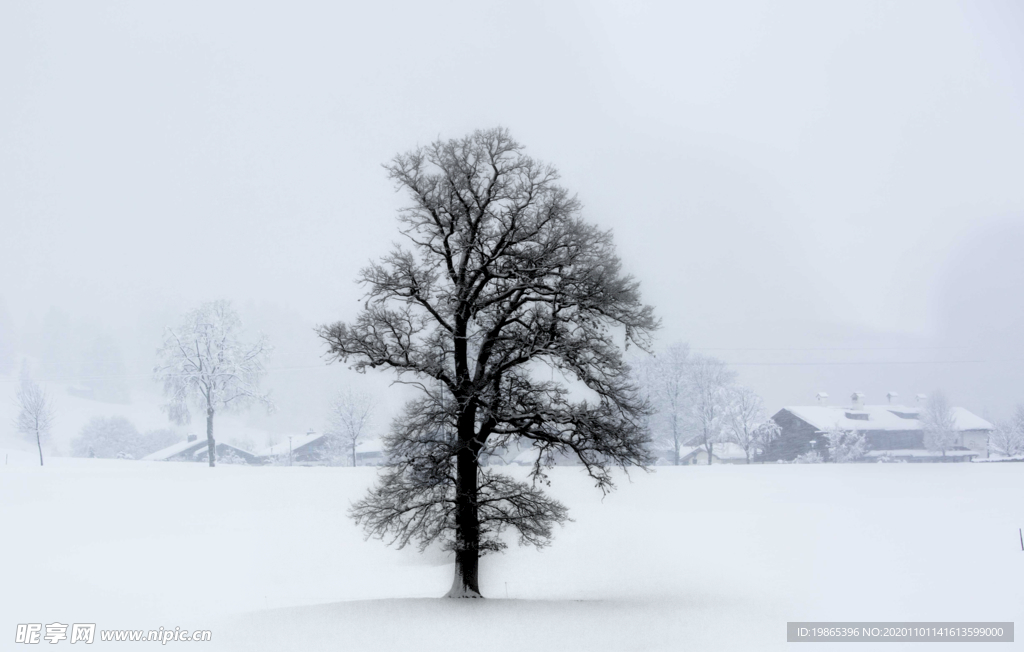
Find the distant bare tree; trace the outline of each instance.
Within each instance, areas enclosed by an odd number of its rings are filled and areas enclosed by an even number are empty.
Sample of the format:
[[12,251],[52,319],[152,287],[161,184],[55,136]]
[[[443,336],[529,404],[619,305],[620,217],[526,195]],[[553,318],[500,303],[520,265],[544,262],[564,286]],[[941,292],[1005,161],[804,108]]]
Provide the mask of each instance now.
[[[353,361],[356,369],[384,367],[420,391],[420,398],[409,403],[384,440],[389,460],[378,484],[351,512],[370,534],[403,545],[415,539],[423,546],[438,540],[455,552],[455,576],[448,597],[479,597],[479,556],[507,545],[499,535],[506,527],[516,530],[521,542],[542,546],[551,540],[552,526],[567,519],[567,509],[534,484],[521,482],[480,464],[490,453],[522,445],[538,451],[531,475],[537,481],[556,456],[573,455],[602,491],[613,487],[611,467],[648,464],[647,404],[640,396],[621,355],[625,344],[649,348],[649,334],[657,325],[650,308],[641,302],[638,282],[623,273],[609,233],[583,221],[580,202],[557,183],[557,170],[528,157],[505,129],[478,131],[464,138],[436,142],[396,157],[386,168],[399,188],[407,192],[411,204],[398,215],[410,247],[398,247],[360,274],[369,296],[355,322],[327,325],[319,331],[336,359]],[[584,400],[556,376],[536,373],[542,364],[579,383],[574,390],[588,393]]]
[[759,437],[765,433],[758,430],[763,426],[769,429],[767,413],[762,399],[757,393],[747,387],[737,386],[730,389],[728,397],[728,440],[740,446],[744,450],[747,464],[751,463],[751,456],[758,451]]
[[938,390],[930,394],[920,417],[923,433],[925,447],[931,451],[940,451],[944,458],[947,451],[956,446],[960,435],[952,408],[943,393]]
[[690,389],[689,418],[691,430],[699,444],[704,446],[708,456],[708,464],[712,465],[714,444],[727,442],[730,408],[730,390],[736,374],[727,368],[724,362],[712,356],[698,354],[692,356],[688,365],[688,381]]
[[687,365],[689,358],[689,346],[684,343],[678,343],[670,346],[662,353],[643,358],[633,367],[638,382],[650,401],[654,412],[652,416],[652,429],[659,444],[668,444],[673,450],[673,465],[680,465],[681,448],[688,437],[686,430],[686,422],[688,403]]
[[31,380],[27,364],[23,364],[21,372],[20,383],[16,396],[16,403],[18,411],[15,421],[15,426],[18,432],[27,437],[34,438],[38,448],[40,465],[44,464],[42,448],[42,441],[49,438],[55,415],[54,402],[43,387]]
[[164,342],[158,353],[160,362],[154,369],[157,379],[161,381],[168,400],[165,408],[173,421],[183,424],[191,422],[190,406],[199,408],[206,413],[209,467],[215,466],[214,414],[221,410],[239,410],[255,403],[263,405],[270,411],[274,408],[268,395],[258,389],[265,372],[264,364],[271,350],[266,338],[261,334],[254,342],[247,344],[240,341],[241,321],[227,300],[219,300],[204,304],[188,313],[178,327],[166,329]]
[[366,431],[369,424],[374,406],[373,400],[366,394],[354,391],[350,388],[339,393],[331,403],[328,416],[328,426],[325,433],[328,437],[350,460],[353,467],[357,465],[356,448],[366,435]]
[[1017,406],[1013,416],[1010,420],[999,423],[991,435],[991,448],[998,453],[1009,457],[1013,457],[1024,454],[1024,403]]

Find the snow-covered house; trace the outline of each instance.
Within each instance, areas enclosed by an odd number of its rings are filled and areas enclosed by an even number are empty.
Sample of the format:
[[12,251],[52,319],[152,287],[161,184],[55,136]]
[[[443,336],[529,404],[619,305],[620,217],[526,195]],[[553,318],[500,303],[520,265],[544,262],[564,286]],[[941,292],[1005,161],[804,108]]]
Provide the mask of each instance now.
[[[748,460],[741,446],[731,442],[720,442],[713,445],[712,464],[745,464]],[[707,447],[692,440],[687,445],[680,448],[680,465],[708,465]]]
[[307,433],[296,435],[287,435],[278,443],[259,451],[257,455],[267,461],[276,461],[280,463],[305,465],[326,463],[331,456],[329,440],[325,433],[317,433],[311,429]]
[[[195,435],[189,435],[186,441],[179,442],[143,457],[144,461],[178,461],[201,462],[207,463],[209,459],[208,442],[206,438],[199,438]],[[215,446],[217,462],[233,463],[261,464],[260,458],[252,453],[222,442],[217,442]]]
[[382,444],[379,440],[369,440],[359,443],[356,447],[356,464],[360,466],[379,466],[384,464],[385,460]]
[[[503,464],[521,466],[532,467],[536,462],[540,453],[539,448],[523,445],[517,452],[515,448],[504,451],[502,455],[492,454],[488,460],[488,464],[495,465]],[[557,466],[575,466],[581,464],[576,456],[557,452],[551,452],[551,461]]]
[[779,438],[766,457],[769,460],[790,460],[813,449],[827,457],[827,441],[823,438],[826,431],[837,429],[864,433],[869,458],[884,458],[912,462],[939,461],[968,461],[975,457],[987,457],[989,435],[993,429],[992,424],[962,407],[951,408],[960,437],[955,448],[944,453],[925,450],[924,435],[920,418],[922,408],[899,405],[864,405],[864,394],[854,393],[851,406],[832,406],[824,405],[784,407],[772,417],[781,429]]

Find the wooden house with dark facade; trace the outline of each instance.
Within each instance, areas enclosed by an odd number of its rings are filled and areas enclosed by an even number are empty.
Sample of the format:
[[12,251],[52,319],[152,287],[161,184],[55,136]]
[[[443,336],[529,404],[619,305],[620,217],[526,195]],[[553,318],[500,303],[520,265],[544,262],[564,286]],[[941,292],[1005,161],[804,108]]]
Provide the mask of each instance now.
[[767,461],[781,460],[790,461],[802,454],[815,450],[827,459],[828,447],[824,435],[828,430],[838,429],[863,433],[868,451],[866,456],[868,460],[881,458],[909,462],[940,462],[969,461],[976,457],[987,458],[989,436],[993,428],[992,424],[963,408],[957,407],[952,409],[960,436],[954,450],[947,450],[944,455],[940,452],[928,451],[925,447],[923,430],[920,420],[921,408],[901,405],[864,405],[864,394],[854,393],[850,406],[832,406],[824,405],[783,407],[772,418],[781,430],[779,438],[764,457]]

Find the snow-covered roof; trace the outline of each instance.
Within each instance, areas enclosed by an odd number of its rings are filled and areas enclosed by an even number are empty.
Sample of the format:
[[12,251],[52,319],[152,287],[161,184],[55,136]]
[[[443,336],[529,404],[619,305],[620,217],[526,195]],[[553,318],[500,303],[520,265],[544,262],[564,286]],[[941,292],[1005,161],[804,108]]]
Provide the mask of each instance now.
[[[788,406],[783,408],[822,431],[834,428],[850,430],[914,431],[923,429],[917,416],[921,413],[920,408],[897,405],[866,405],[858,408],[831,406]],[[952,409],[958,430],[993,430],[992,424],[963,408],[957,407]]]
[[[142,460],[149,461],[164,461],[184,453],[196,455],[202,455],[204,460],[208,457],[206,454],[209,441],[205,438],[200,438],[190,441],[182,441],[143,457]],[[219,449],[229,449],[247,455],[253,455],[249,452],[227,443],[221,442],[216,442]]]
[[268,447],[257,453],[258,457],[274,457],[288,455],[290,450],[293,455],[302,448],[315,442],[323,438],[326,434],[313,432],[299,435],[291,435],[285,436],[281,442]]
[[538,455],[537,449],[531,446],[520,451],[510,459],[508,459],[507,464],[515,464],[521,466],[531,466],[536,462]]
[[713,452],[714,456],[720,459],[746,459],[746,454],[742,448],[742,447],[735,443],[729,442],[722,443],[716,443],[713,448]]
[[[746,459],[746,454],[739,445],[731,442],[719,442],[714,444],[713,449],[713,457],[721,460]],[[695,446],[687,446],[681,447],[679,455],[681,460],[686,458],[695,452],[698,454],[706,449],[704,445],[699,445]]]
[[681,460],[686,458],[693,453],[699,449],[703,450],[703,446],[681,446],[679,450],[679,459]]
[[380,440],[373,439],[361,442],[356,447],[356,452],[360,454],[367,454],[383,452],[383,446]]
[[182,441],[150,454],[143,457],[142,460],[149,461],[163,461],[194,448],[204,447],[208,445],[206,438],[189,441]]

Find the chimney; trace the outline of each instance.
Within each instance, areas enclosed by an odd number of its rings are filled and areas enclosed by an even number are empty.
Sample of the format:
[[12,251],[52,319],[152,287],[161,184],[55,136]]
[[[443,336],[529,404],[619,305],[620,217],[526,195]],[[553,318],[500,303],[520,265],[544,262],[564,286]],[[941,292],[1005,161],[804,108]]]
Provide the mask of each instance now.
[[816,398],[819,405],[826,405],[828,400],[829,396],[826,392],[819,392],[816,394]]
[[923,393],[918,393],[916,396],[917,403],[920,404],[924,404],[927,400],[927,395]]
[[886,396],[890,405],[891,404],[893,403],[894,399],[898,398],[899,394],[897,392],[893,391],[889,391],[886,395]]
[[851,397],[852,405],[851,404],[852,409],[857,410],[862,410],[864,406],[864,401],[865,395],[861,392],[854,392]]
[[197,435],[193,434],[188,434],[187,438],[187,442],[192,442],[197,440]]

